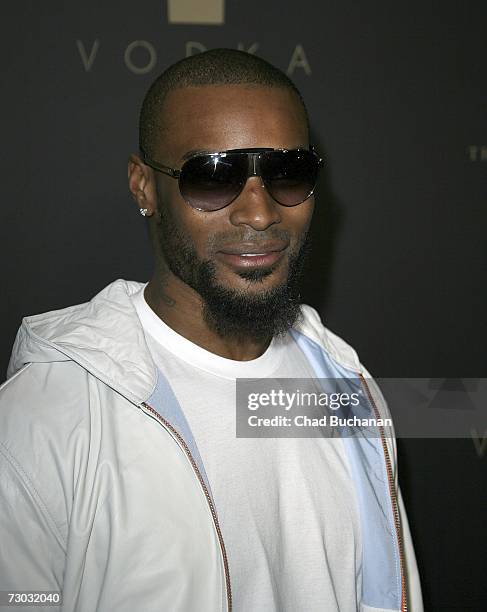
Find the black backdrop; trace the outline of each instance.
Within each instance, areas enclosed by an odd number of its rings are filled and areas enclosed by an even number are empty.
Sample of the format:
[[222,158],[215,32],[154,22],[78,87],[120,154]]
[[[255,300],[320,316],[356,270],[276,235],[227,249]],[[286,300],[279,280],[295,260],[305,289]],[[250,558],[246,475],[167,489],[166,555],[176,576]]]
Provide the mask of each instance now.
[[[92,0],[74,4],[53,0],[46,2],[23,1],[3,9],[2,180],[2,240],[3,286],[0,364],[4,373],[20,317],[85,301],[116,277],[148,280],[152,262],[143,220],[137,215],[126,185],[127,154],[136,150],[138,109],[146,87],[161,70],[188,53],[217,46],[239,47],[257,53],[290,73],[307,100],[316,144],[326,157],[328,167],[320,188],[315,226],[315,253],[305,285],[305,299],[319,310],[327,325],[355,347],[368,369],[377,376],[416,377],[481,377],[486,375],[486,300],[487,40],[485,32],[487,4],[479,0],[394,2],[246,0],[190,0],[102,3]],[[485,571],[485,454],[474,440],[399,440],[399,470],[422,575],[426,610],[487,610]]]

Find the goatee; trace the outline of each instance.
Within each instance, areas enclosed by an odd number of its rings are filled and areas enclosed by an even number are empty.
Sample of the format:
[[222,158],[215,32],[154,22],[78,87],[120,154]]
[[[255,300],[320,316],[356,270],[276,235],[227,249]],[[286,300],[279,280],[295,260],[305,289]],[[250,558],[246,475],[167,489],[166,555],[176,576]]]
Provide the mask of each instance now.
[[[217,283],[215,264],[209,260],[201,260],[197,255],[191,243],[176,227],[166,212],[163,216],[159,236],[160,246],[166,262],[172,273],[192,288],[201,296],[203,303],[203,317],[209,328],[222,337],[251,338],[260,341],[285,334],[299,319],[301,314],[300,304],[299,283],[306,260],[310,250],[310,238],[308,233],[303,235],[299,244],[289,256],[287,278],[285,282],[271,289],[255,292],[255,285],[263,282],[263,279],[272,274],[279,263],[271,267],[239,272],[238,275],[248,281],[249,285],[254,285],[250,291],[229,289]],[[266,238],[282,238],[289,233],[277,228],[270,228],[266,233]],[[248,234],[241,242],[250,241]]]

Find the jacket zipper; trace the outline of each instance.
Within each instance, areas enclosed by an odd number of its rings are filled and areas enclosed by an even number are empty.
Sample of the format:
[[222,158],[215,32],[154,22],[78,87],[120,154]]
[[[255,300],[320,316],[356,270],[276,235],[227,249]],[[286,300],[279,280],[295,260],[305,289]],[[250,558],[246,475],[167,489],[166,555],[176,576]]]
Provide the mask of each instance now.
[[[232,612],[232,597],[227,555],[220,526],[214,505],[200,471],[185,441],[170,423],[158,414],[159,413],[147,403],[143,402],[142,406],[148,410],[178,441],[184,450],[197,476],[206,498],[213,518],[218,537],[223,559],[226,585],[228,612]],[[405,578],[405,560],[403,542],[401,531],[397,498],[395,489],[389,452],[385,438],[383,426],[379,425],[378,428],[380,433],[382,446],[384,454],[395,527],[398,542],[400,563],[401,583],[401,612],[408,612],[407,594]],[[362,374],[358,374],[364,387],[377,419],[381,417],[365,379]]]
[[186,443],[182,437],[170,423],[165,419],[153,408],[148,404],[144,402],[141,405],[151,413],[162,425],[166,429],[174,436],[182,447],[188,458],[197,476],[203,490],[209,506],[217,533],[223,559],[225,577],[228,612],[232,612],[232,598],[228,560],[222,534],[215,508],[207,487],[199,469]]
[[[389,452],[385,438],[383,426],[379,424],[378,428],[380,433],[384,455],[389,486],[390,496],[394,519],[395,528],[397,536],[399,552],[401,580],[401,612],[408,612],[407,592],[405,576],[405,559],[403,542],[399,514],[397,497],[394,482],[390,457]],[[359,374],[360,380],[366,391],[370,402],[373,408],[375,416],[378,420],[381,416],[369,388],[363,375]]]

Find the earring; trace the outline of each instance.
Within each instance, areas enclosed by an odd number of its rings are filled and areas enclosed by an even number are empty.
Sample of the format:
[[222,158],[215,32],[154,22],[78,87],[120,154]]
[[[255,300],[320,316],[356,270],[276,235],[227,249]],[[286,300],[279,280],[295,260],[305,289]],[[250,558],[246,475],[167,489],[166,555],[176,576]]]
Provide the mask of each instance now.
[[151,216],[151,214],[148,208],[139,208],[139,210],[140,214],[144,217],[149,216]]

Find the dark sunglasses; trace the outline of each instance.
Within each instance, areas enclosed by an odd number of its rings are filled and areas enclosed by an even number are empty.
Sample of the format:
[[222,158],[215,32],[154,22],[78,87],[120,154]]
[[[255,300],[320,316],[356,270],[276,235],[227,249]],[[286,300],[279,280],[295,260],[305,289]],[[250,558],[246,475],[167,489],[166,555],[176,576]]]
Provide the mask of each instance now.
[[190,206],[201,211],[216,211],[229,205],[239,196],[250,176],[260,176],[269,195],[278,203],[284,206],[295,206],[305,201],[312,195],[316,185],[319,170],[323,165],[323,161],[314,149],[299,148],[291,150],[266,148],[236,149],[212,153],[198,152],[190,155],[179,170],[165,166],[147,157],[142,149],[141,153],[144,163],[152,168],[178,180],[181,196]]

